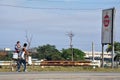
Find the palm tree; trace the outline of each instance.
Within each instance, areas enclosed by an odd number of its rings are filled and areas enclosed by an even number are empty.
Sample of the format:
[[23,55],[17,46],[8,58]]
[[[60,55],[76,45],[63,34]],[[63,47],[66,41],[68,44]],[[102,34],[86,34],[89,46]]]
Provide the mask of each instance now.
[[[115,53],[114,60],[116,63],[117,68],[119,64],[120,66],[120,42],[114,42],[114,49]],[[112,50],[112,46],[110,45],[107,46],[109,47],[105,50],[108,52],[111,52]]]

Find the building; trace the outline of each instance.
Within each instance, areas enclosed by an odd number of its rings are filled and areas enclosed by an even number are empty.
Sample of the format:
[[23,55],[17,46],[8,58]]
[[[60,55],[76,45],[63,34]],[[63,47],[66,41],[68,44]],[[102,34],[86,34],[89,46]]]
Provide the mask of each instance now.
[[[102,58],[102,52],[94,52],[93,55],[91,51],[86,51],[84,52],[85,54],[85,59],[90,59],[90,61],[93,57],[94,55],[94,59],[97,60],[101,60]],[[108,52],[104,52],[104,59],[107,60],[105,59],[109,60],[113,57],[112,56],[110,52],[106,53]]]
[[12,49],[8,48],[4,48],[5,51],[10,51]]

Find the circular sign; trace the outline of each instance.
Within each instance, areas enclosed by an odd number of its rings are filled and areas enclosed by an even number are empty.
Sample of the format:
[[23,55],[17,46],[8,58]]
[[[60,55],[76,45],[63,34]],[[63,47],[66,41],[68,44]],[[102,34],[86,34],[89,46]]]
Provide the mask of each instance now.
[[110,22],[109,16],[106,14],[104,17],[104,21],[103,22],[105,27],[108,27]]

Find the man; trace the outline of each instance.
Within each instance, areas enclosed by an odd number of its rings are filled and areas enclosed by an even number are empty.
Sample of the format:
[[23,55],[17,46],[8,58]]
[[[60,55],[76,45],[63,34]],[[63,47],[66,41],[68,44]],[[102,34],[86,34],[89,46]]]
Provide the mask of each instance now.
[[28,52],[26,48],[27,48],[27,43],[24,43],[22,50],[19,54],[19,62],[17,72],[20,72],[20,67],[22,63],[24,68],[23,71],[26,72],[27,72],[26,67],[26,61],[28,58],[29,53]]

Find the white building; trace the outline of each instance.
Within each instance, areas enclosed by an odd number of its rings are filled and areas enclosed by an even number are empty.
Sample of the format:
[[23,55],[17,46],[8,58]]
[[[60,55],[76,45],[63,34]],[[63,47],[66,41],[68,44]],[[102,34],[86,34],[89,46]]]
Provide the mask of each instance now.
[[8,48],[4,48],[5,51],[10,51],[12,49]]
[[[86,51],[84,51],[85,55],[85,58],[92,58],[94,55],[94,58],[102,58],[102,52],[94,52],[92,55],[92,52]],[[104,52],[104,58],[111,58],[111,53],[110,52],[106,53],[108,52]]]

